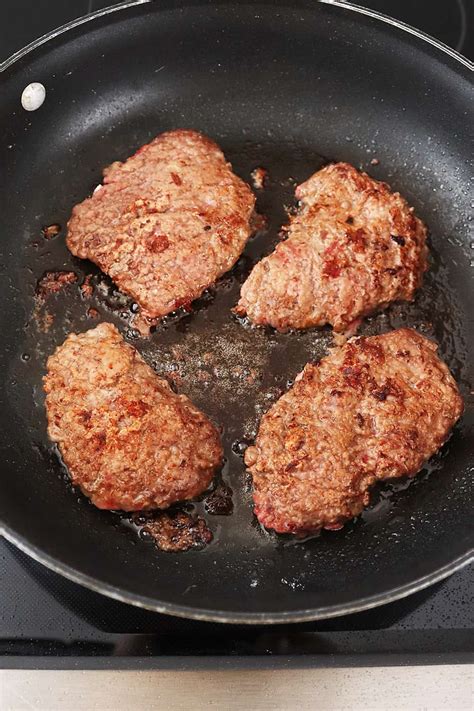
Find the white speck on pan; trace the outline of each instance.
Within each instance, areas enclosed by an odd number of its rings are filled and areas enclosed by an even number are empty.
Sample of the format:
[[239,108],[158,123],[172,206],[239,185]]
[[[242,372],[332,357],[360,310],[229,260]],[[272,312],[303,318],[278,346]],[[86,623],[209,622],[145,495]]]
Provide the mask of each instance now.
[[34,111],[41,107],[44,102],[46,95],[46,90],[43,84],[37,82],[33,82],[26,86],[21,95],[21,103],[23,108],[28,111]]
[[289,587],[293,590],[304,590],[305,586],[303,582],[299,581],[296,579],[289,580],[285,578],[281,578],[281,583],[288,586]]

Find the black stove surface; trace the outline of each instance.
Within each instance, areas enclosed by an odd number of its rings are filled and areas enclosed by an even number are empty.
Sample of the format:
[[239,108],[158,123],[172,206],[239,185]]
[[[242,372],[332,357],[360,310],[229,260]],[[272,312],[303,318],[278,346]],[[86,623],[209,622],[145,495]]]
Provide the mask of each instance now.
[[[278,626],[230,626],[185,620],[161,615],[129,606],[84,589],[49,571],[0,538],[0,652],[3,666],[72,668],[129,667],[159,666],[163,668],[181,668],[211,665],[272,665],[347,665],[436,663],[473,661],[473,609],[474,571],[472,567],[460,571],[447,580],[402,600],[367,612],[320,622]],[[427,32],[474,60],[474,2],[466,0],[360,0],[361,4],[404,21]],[[0,4],[0,61],[37,37],[66,22],[110,4],[109,0],[3,0]]]
[[472,661],[473,643],[473,612],[474,568],[463,569],[447,580],[402,600],[363,613],[312,623],[270,626],[225,625],[188,620],[162,615],[127,605],[82,588],[46,569],[5,541],[0,539],[0,652],[3,656],[3,666],[73,668],[123,667],[132,668],[151,666],[182,668],[198,664],[221,665],[263,664],[268,666],[401,664],[454,663]]

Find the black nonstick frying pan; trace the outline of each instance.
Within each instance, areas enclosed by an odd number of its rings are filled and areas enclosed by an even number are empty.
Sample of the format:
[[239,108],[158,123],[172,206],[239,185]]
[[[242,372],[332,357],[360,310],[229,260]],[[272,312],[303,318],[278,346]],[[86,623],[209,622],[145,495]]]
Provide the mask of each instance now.
[[[468,562],[472,547],[472,474],[474,463],[474,241],[469,229],[472,215],[472,65],[456,53],[415,30],[368,11],[340,3],[296,2],[287,3],[207,3],[131,2],[78,21],[32,44],[3,65],[0,101],[1,146],[0,311],[1,422],[0,529],[5,536],[47,566],[84,585],[121,600],[158,611],[201,619],[240,622],[294,622],[350,613],[394,600],[441,579]],[[329,329],[285,334],[247,327],[229,312],[254,261],[272,249],[294,199],[294,187],[329,160],[346,160],[400,189],[431,229],[431,268],[414,304],[398,304],[365,321],[361,332],[373,334],[407,324],[436,340],[462,391],[467,410],[446,446],[413,481],[383,486],[374,492],[372,507],[342,530],[299,542],[263,531],[254,518],[241,452],[254,433],[261,414],[285,390],[307,361],[320,359],[332,342]],[[69,485],[65,470],[47,438],[41,381],[47,357],[69,332],[92,328],[99,319],[113,321],[159,373],[167,375],[222,427],[226,458],[221,480],[232,489],[233,514],[215,515],[204,500],[192,505],[213,530],[214,541],[202,550],[168,554],[140,539],[135,528],[117,513],[99,511]],[[244,180],[256,166],[268,170],[266,189],[258,191],[258,210],[267,219],[232,272],[198,301],[191,313],[181,312],[166,319],[146,341],[130,327],[131,305],[92,264],[73,259],[64,246],[65,225],[73,205],[92,191],[105,164],[124,158],[161,131],[178,127],[195,127],[217,140]],[[73,271],[78,280],[43,301],[34,296],[38,281],[47,270]],[[46,102],[36,112],[24,112],[19,101],[24,87],[35,80],[46,87]],[[62,230],[48,241],[41,227],[58,223]],[[83,294],[78,286],[90,275],[94,295]]]

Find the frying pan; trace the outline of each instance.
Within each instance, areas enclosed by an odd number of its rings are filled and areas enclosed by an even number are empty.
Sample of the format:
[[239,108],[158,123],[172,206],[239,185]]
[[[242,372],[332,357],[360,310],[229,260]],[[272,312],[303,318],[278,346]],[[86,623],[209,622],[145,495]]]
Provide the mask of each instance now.
[[[370,11],[340,3],[204,3],[132,2],[80,19],[35,42],[3,64],[1,95],[1,188],[0,293],[1,435],[0,519],[2,534],[37,560],[77,582],[112,597],[161,612],[201,619],[250,623],[303,621],[350,613],[397,599],[443,578],[468,562],[472,550],[473,386],[474,379],[473,252],[469,229],[472,212],[472,65],[458,54],[419,32]],[[466,400],[465,414],[445,447],[414,480],[379,487],[367,512],[344,528],[300,543],[263,531],[254,519],[241,451],[254,434],[261,414],[285,390],[307,361],[320,359],[332,343],[329,329],[284,334],[250,327],[230,315],[242,282],[254,262],[273,248],[294,199],[294,185],[330,160],[347,160],[400,190],[430,227],[431,267],[414,304],[398,304],[366,320],[361,332],[373,334],[406,324],[437,340]],[[67,473],[47,438],[41,382],[47,357],[69,332],[94,327],[98,318],[114,322],[159,373],[179,379],[179,387],[222,427],[226,458],[221,480],[233,490],[233,514],[210,514],[205,497],[190,507],[206,519],[215,539],[204,550],[169,554],[142,540],[124,516],[97,510],[68,483]],[[73,259],[64,246],[65,225],[73,205],[93,190],[105,165],[127,156],[158,133],[176,127],[193,127],[215,138],[244,180],[260,165],[268,171],[267,185],[258,192],[257,209],[267,219],[233,270],[195,304],[191,313],[181,312],[166,318],[149,340],[139,338],[130,323],[131,305],[92,264]],[[72,270],[79,280],[42,302],[34,295],[38,281],[46,270]],[[23,88],[34,80],[46,85],[46,103],[29,114],[19,105]],[[55,222],[63,227],[58,236],[46,241],[40,228]],[[78,286],[90,274],[94,296],[84,296]]]

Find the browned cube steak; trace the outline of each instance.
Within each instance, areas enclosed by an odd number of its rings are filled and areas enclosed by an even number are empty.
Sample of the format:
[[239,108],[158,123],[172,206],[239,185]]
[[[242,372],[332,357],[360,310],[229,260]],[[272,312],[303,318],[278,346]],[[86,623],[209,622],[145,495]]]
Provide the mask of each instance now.
[[131,511],[167,507],[175,502],[195,497],[207,488],[222,460],[223,453],[218,430],[186,396],[174,394],[165,380],[159,378],[133,347],[125,343],[115,326],[105,323],[79,335],[71,334],[48,360],[44,383],[49,437],[57,443],[72,480],[99,508]]
[[74,255],[94,262],[111,277],[120,289],[135,299],[142,311],[138,325],[145,331],[155,320],[192,301],[234,265],[241,253],[251,232],[250,224],[255,198],[249,187],[233,173],[220,148],[208,138],[192,130],[177,130],[161,134],[123,163],[116,162],[104,171],[104,180],[91,197],[74,207],[68,226],[67,245]]
[[359,513],[369,503],[369,489],[376,481],[415,474],[446,440],[451,429],[462,413],[463,405],[457,386],[447,367],[438,357],[436,345],[413,330],[401,329],[380,336],[354,338],[317,364],[307,365],[290,390],[280,398],[262,418],[255,445],[246,450],[245,461],[253,477],[255,513],[263,525],[278,532],[301,534],[313,532],[323,527],[336,528]]
[[279,244],[274,252],[257,264],[244,284],[236,311],[247,315],[256,324],[266,324],[282,330],[331,324],[336,331],[343,332],[363,316],[396,300],[412,300],[427,267],[426,228],[399,194],[391,192],[387,185],[372,179],[346,163],[338,163],[323,168],[296,189],[296,197],[301,201],[298,213],[290,220],[287,239]]

